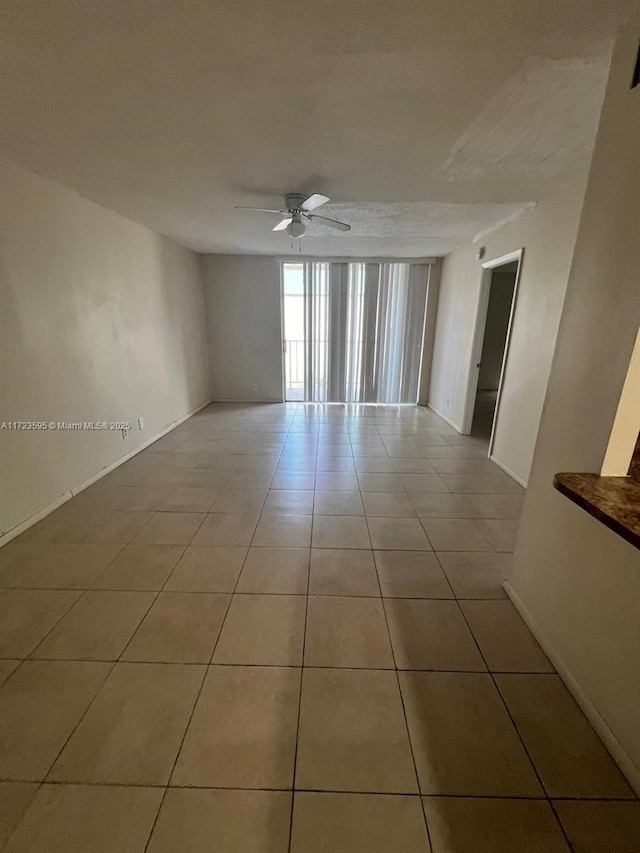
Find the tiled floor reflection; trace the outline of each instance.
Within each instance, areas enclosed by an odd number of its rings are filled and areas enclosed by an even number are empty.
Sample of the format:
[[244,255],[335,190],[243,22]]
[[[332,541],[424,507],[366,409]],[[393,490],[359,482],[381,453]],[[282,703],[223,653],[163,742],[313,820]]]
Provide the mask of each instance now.
[[436,416],[420,408],[212,404],[0,550],[0,850],[12,853],[167,853],[183,849],[199,853],[538,853],[637,852],[640,804],[502,590],[524,497],[521,488],[487,459],[484,438],[460,436]]

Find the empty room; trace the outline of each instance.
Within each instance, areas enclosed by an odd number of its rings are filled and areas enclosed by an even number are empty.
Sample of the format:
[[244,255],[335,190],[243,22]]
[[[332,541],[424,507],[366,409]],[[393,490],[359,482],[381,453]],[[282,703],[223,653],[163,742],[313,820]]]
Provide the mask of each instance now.
[[640,9],[633,0],[457,0],[155,0],[3,0],[0,17],[0,853],[638,853],[640,846]]

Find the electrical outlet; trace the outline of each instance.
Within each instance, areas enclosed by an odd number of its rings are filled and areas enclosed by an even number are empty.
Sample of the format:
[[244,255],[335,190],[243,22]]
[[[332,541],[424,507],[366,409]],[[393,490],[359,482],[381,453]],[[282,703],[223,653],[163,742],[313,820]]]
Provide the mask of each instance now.
[[139,430],[143,430],[144,428],[144,419],[143,417],[139,417],[138,420],[138,426]]
[[254,392],[257,391],[257,386],[258,388],[257,384],[253,384],[252,387],[252,389]]

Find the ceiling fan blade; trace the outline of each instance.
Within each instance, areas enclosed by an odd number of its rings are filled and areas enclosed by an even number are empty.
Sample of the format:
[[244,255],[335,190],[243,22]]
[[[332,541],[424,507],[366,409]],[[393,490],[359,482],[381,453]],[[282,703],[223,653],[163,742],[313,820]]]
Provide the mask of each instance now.
[[286,217],[279,222],[272,230],[275,231],[281,231],[286,229],[288,225],[292,222],[292,217]]
[[329,198],[325,196],[320,194],[314,193],[305,199],[301,206],[302,210],[307,211],[311,211],[324,204],[328,202]]
[[324,223],[329,227],[342,231],[346,232],[351,230],[351,225],[320,215],[312,214],[307,217],[312,220],[320,220]]
[[269,209],[253,207],[241,206],[234,206],[234,209],[241,209],[260,212],[265,212],[281,214],[283,215],[287,213],[287,210],[277,209]]

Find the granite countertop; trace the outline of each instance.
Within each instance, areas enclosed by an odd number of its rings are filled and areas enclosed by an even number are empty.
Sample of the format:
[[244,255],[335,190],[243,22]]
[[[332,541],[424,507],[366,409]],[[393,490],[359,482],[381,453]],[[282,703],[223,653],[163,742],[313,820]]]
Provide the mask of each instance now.
[[557,473],[554,478],[554,486],[563,494],[634,546],[640,549],[640,479],[634,476],[624,477],[603,477],[594,473]]

